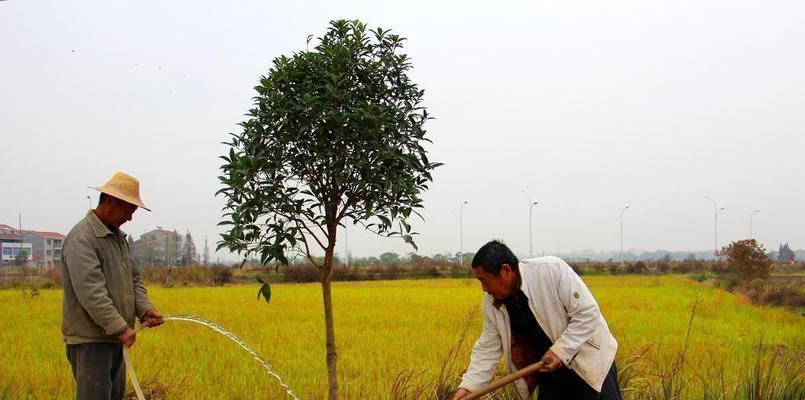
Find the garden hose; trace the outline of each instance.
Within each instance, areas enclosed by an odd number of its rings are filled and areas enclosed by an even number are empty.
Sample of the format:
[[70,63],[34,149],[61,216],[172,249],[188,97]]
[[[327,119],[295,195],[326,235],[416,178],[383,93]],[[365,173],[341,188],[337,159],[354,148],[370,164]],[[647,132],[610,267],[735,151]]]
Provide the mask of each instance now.
[[[288,385],[279,375],[274,372],[272,367],[264,360],[259,355],[254,349],[232,333],[212,322],[205,319],[189,315],[163,315],[164,321],[180,321],[191,322],[203,325],[221,335],[234,342],[253,357],[257,361],[263,366],[267,373],[276,379],[287,394],[290,397],[294,400],[298,400]],[[145,400],[144,396],[138,381],[130,358],[129,349],[124,346],[123,351],[125,365],[131,382],[137,395],[138,400]],[[134,329],[136,334],[149,325],[141,324]]]
[[123,356],[126,369],[128,375],[132,385],[134,387],[138,400],[145,400],[142,390],[140,386],[134,370],[132,365],[129,353],[129,348],[124,345],[123,348]]

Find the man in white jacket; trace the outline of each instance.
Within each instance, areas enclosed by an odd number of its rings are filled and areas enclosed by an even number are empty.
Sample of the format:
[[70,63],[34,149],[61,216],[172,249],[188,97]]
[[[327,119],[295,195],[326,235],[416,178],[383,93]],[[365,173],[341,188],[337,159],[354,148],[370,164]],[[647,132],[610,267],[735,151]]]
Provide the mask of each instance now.
[[514,382],[520,395],[527,400],[537,387],[540,400],[567,399],[621,399],[614,362],[618,344],[611,333],[594,297],[581,279],[566,262],[556,257],[543,257],[518,261],[509,248],[499,241],[490,241],[475,254],[472,265],[476,277],[480,282],[485,293],[482,305],[484,320],[483,330],[472,351],[470,363],[453,400],[457,400],[491,382],[500,359],[504,357],[509,371],[513,372],[541,360],[548,365],[537,373]]

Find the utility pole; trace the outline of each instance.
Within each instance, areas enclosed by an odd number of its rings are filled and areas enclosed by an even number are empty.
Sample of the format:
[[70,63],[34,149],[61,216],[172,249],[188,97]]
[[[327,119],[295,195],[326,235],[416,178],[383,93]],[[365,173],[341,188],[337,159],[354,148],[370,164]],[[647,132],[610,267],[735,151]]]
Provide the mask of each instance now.
[[[521,190],[521,192],[526,194],[528,198],[529,216],[529,223],[528,221],[529,229],[529,257],[532,258],[533,256],[533,241],[532,218],[532,211],[534,206],[536,206],[539,202],[532,202],[531,198],[530,193],[525,190]],[[544,256],[544,250],[543,253]]]
[[463,214],[463,208],[468,202],[469,201],[465,201],[461,204],[460,209],[459,217],[460,231],[460,250],[459,252],[460,266],[463,266],[463,220],[462,222]]
[[348,235],[348,231],[346,223],[344,225],[345,245],[345,266],[347,270],[349,267],[349,256]]
[[170,261],[169,262],[170,250],[170,232],[166,230],[166,235],[165,240],[166,238],[165,257],[165,265],[166,269],[165,282],[166,287],[168,285],[171,272]]
[[[20,240],[19,249],[19,253],[23,253],[23,256],[25,255],[24,250],[24,237],[22,227],[21,217],[21,213],[18,213],[19,223],[19,236]],[[23,263],[21,266],[24,267],[27,262],[27,257],[24,257]],[[26,279],[27,281],[27,277],[26,275]]]
[[753,237],[752,226],[752,219],[754,215],[755,214],[761,211],[758,209],[751,213],[749,217],[749,238],[751,239],[755,238]]
[[207,235],[205,235],[204,254],[203,259],[203,263],[205,267],[209,267],[209,253],[208,240]]
[[725,210],[725,208],[718,208],[715,200],[709,197],[704,198],[709,200],[713,203],[714,211],[714,256],[717,261],[719,260],[718,239],[718,216],[719,212]]
[[624,260],[623,239],[623,212],[630,208],[628,207],[630,206],[626,206],[621,210],[620,215],[620,248],[621,262],[621,266],[625,265],[624,264]]

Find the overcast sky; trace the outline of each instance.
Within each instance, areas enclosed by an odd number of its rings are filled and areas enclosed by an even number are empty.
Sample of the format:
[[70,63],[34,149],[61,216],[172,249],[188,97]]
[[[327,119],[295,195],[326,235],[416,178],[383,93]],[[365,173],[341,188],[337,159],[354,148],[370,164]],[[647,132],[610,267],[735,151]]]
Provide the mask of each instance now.
[[[729,1],[410,1],[387,3],[376,1],[159,1],[58,1],[12,0],[0,2],[0,223],[17,226],[20,212],[24,229],[55,230],[66,234],[98,197],[85,185],[102,185],[118,169],[140,178],[142,199],[154,212],[139,211],[123,229],[136,237],[157,226],[192,233],[200,252],[205,236],[215,243],[222,199],[214,197],[224,141],[252,104],[253,88],[275,57],[305,49],[305,37],[323,35],[331,19],[358,18],[374,27],[390,28],[408,39],[405,50],[413,60],[412,79],[425,90],[425,104],[435,119],[425,124],[432,143],[429,159],[447,164],[436,171],[431,190],[425,193],[425,221],[413,221],[421,254],[459,251],[459,208],[463,200],[464,251],[473,251],[492,238],[504,239],[519,255],[528,254],[528,193],[538,204],[533,210],[534,248],[537,255],[586,249],[618,250],[621,208],[626,249],[704,250],[713,248],[713,200],[726,209],[719,214],[719,243],[748,237],[748,216],[755,210],[752,233],[770,250],[787,241],[794,248],[805,248],[805,2],[773,0]],[[399,240],[376,237],[351,227],[348,245],[353,256],[412,251]]]

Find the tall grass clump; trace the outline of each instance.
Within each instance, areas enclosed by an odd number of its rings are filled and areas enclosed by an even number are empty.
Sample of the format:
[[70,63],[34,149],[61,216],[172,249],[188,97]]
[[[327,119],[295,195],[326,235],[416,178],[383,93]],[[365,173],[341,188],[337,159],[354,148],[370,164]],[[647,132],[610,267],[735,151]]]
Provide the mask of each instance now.
[[735,398],[750,400],[800,400],[805,398],[805,378],[803,378],[803,364],[800,362],[794,365],[788,365],[783,369],[780,358],[781,349],[774,349],[765,356],[762,341],[758,344],[755,363],[738,385]]

